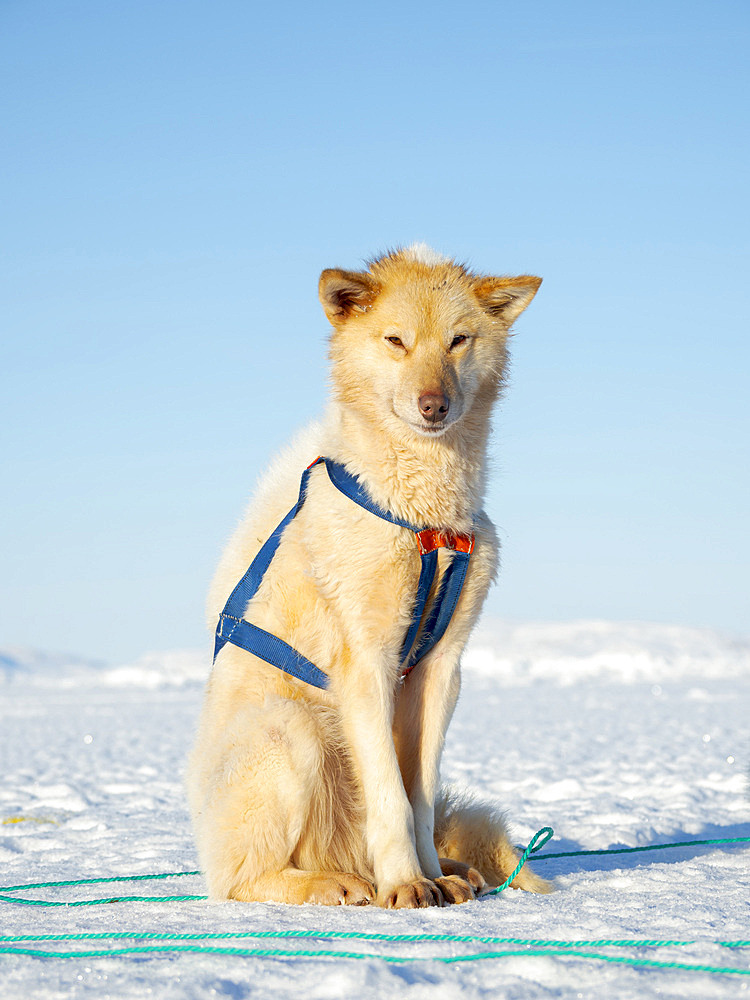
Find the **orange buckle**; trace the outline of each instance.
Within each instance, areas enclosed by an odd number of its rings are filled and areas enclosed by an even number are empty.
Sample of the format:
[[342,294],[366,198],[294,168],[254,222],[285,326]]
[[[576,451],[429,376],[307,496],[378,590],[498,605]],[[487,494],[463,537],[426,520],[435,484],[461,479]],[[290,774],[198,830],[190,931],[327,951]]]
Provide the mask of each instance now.
[[433,529],[425,529],[415,533],[421,555],[431,552],[438,548],[443,547],[468,554],[472,553],[475,541],[475,535],[457,535],[451,532],[443,532]]

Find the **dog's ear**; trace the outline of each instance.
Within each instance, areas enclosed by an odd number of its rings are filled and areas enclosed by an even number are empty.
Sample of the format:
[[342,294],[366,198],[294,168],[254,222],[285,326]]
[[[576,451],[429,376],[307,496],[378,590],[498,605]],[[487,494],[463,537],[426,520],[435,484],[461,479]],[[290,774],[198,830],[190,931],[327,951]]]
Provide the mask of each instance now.
[[333,326],[339,325],[355,313],[366,311],[372,303],[380,290],[379,284],[368,273],[347,271],[336,269],[327,269],[322,272],[319,283],[319,297],[327,317]]
[[474,290],[481,307],[492,316],[501,320],[509,327],[530,303],[542,282],[542,278],[526,275],[516,277],[485,277],[476,279]]

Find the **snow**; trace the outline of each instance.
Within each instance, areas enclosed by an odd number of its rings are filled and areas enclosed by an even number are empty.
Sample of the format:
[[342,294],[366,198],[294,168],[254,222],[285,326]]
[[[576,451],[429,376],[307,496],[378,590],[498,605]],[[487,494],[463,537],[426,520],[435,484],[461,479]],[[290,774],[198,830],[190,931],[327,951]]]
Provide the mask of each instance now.
[[450,258],[432,248],[427,244],[423,242],[415,242],[403,251],[404,256],[408,257],[418,262],[431,266],[438,266],[442,264],[449,264],[453,263]]
[[[750,939],[750,844],[676,848],[644,853],[535,860],[535,869],[556,881],[557,893],[544,897],[511,891],[462,906],[408,912],[192,901],[47,908],[0,901],[1,935],[101,933],[102,940],[0,943],[0,947],[85,951],[157,946],[155,939],[122,936],[156,932],[198,935],[171,944],[217,948],[307,950],[409,958],[401,965],[376,957],[271,957],[175,951],[64,959],[0,955],[0,995],[4,998],[111,997],[383,997],[396,993],[411,1000],[463,997],[735,997],[750,992],[750,976],[610,963],[581,953],[750,970],[748,948],[726,948],[718,942]],[[556,831],[543,853],[750,836],[748,708],[750,639],[683,627],[599,622],[555,623],[488,622],[478,632],[465,658],[463,690],[443,757],[445,777],[503,803],[520,844],[546,824]],[[3,884],[194,870],[197,866],[181,781],[207,671],[208,655],[197,650],[147,654],[133,663],[114,666],[30,650],[0,650],[0,860]],[[9,894],[20,899],[76,900],[115,895],[202,895],[206,889],[198,875],[164,880],[34,889]],[[451,935],[548,941],[667,940],[691,943],[662,947],[600,945],[562,955],[498,941],[391,941],[333,937],[345,935]],[[511,950],[517,955],[449,964],[436,959]],[[285,932],[305,933],[308,937],[251,937]]]

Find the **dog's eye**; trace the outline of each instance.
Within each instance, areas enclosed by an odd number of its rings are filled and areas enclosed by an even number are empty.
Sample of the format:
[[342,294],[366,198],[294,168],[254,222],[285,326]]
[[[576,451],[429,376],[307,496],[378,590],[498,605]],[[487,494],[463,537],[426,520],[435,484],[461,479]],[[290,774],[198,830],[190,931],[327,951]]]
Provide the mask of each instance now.
[[462,334],[454,336],[451,345],[451,349],[455,348],[465,343],[468,339],[467,335]]
[[400,338],[396,336],[390,336],[385,338],[389,343],[395,346],[402,347],[403,344]]

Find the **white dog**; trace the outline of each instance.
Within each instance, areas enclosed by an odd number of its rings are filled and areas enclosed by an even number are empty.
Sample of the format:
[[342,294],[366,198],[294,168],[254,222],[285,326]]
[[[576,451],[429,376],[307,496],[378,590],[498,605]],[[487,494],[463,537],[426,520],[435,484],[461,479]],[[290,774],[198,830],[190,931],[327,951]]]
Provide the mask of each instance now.
[[[325,270],[320,279],[320,299],[333,328],[331,343],[333,398],[326,420],[309,428],[272,467],[222,559],[209,596],[209,616],[217,635],[217,652],[188,773],[188,790],[202,866],[213,898],[413,907],[467,901],[486,886],[504,882],[518,863],[498,811],[439,791],[439,764],[443,743],[459,690],[459,660],[496,570],[499,541],[482,508],[490,414],[505,379],[508,328],[537,292],[539,277],[480,277],[422,245],[375,259],[364,272]],[[524,868],[512,884],[533,891],[548,891],[548,884]]]

